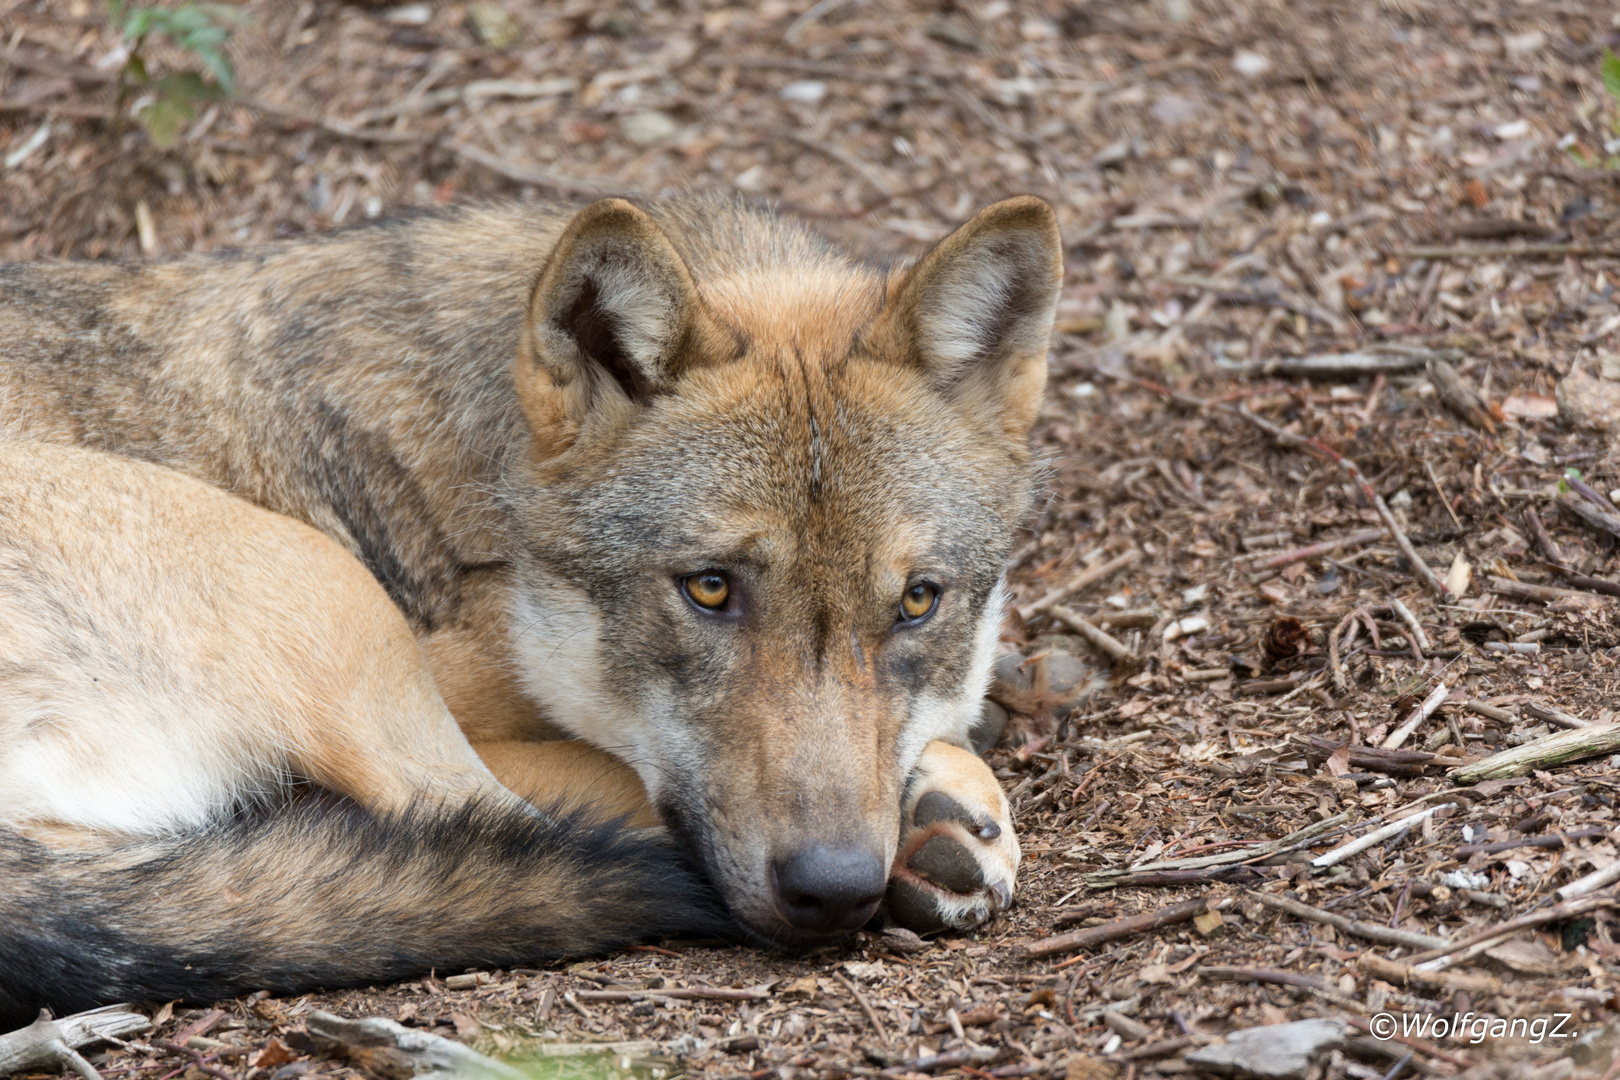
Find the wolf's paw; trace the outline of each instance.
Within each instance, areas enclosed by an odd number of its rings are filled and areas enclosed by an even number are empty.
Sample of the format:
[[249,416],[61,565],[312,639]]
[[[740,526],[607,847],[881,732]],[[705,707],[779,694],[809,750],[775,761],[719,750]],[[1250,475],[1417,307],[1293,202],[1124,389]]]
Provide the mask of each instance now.
[[902,808],[902,836],[886,894],[890,920],[917,932],[969,928],[985,921],[1011,903],[1021,852],[1014,832],[1007,799],[988,765],[969,751],[937,740],[924,749]]

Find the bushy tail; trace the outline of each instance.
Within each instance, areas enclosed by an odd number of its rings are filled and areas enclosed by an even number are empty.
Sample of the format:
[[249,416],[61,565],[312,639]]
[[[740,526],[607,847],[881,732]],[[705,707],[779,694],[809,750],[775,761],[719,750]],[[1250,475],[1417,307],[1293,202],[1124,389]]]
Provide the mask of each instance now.
[[44,1005],[60,1015],[116,1000],[212,1000],[262,989],[280,993],[395,981],[428,972],[540,963],[669,934],[729,935],[737,932],[717,895],[675,845],[653,833],[569,817],[544,819],[492,802],[378,818],[348,803],[314,802],[269,815],[230,821],[197,834],[91,854],[61,852],[0,828],[0,1032],[30,1022]]

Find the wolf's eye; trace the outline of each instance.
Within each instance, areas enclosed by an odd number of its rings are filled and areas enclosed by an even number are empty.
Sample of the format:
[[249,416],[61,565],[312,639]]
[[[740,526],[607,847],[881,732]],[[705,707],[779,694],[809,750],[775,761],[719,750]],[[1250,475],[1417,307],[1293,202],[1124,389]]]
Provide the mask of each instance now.
[[901,603],[901,622],[916,622],[931,614],[938,602],[939,590],[937,586],[926,582],[919,582],[909,587],[903,595]]
[[725,576],[715,571],[706,571],[682,578],[682,588],[689,599],[699,607],[709,610],[718,610],[724,607],[729,597],[729,585]]

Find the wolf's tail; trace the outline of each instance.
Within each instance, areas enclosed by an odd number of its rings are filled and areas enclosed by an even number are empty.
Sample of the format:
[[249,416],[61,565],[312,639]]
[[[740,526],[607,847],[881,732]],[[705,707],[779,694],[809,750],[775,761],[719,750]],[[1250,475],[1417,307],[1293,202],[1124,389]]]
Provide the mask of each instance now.
[[28,1022],[46,1005],[59,1015],[117,1000],[221,999],[261,989],[279,993],[396,981],[428,972],[545,962],[657,936],[683,933],[725,937],[736,932],[719,897],[675,845],[651,832],[567,817],[547,819],[490,803],[379,818],[349,803],[311,803],[270,815],[232,820],[200,833],[95,853],[64,853],[0,828],[0,1032]]

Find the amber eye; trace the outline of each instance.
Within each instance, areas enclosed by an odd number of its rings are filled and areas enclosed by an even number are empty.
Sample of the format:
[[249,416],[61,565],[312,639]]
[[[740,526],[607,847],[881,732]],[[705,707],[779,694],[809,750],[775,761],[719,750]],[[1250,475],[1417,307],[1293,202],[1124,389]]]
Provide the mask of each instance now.
[[902,621],[917,621],[929,615],[938,603],[939,589],[930,583],[920,582],[909,587],[903,595],[901,603]]
[[709,610],[718,610],[724,607],[729,597],[729,584],[724,575],[714,571],[706,571],[683,578],[682,587],[688,597],[700,607]]

